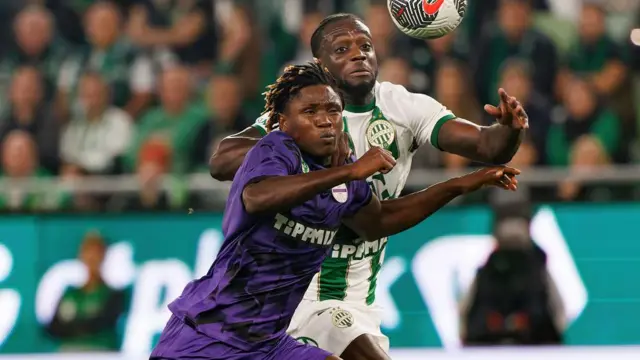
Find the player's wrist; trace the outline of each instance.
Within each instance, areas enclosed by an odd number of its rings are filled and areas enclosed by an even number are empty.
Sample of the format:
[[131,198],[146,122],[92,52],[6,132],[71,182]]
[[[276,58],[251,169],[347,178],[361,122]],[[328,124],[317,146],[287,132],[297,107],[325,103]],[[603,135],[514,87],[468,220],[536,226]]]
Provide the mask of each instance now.
[[468,175],[465,175],[458,177],[447,180],[443,184],[445,187],[445,191],[457,196],[462,195],[468,192],[471,187],[468,180]]
[[355,181],[360,179],[358,168],[358,166],[354,163],[350,163],[336,168],[336,171],[344,171],[343,175],[345,178],[345,182]]

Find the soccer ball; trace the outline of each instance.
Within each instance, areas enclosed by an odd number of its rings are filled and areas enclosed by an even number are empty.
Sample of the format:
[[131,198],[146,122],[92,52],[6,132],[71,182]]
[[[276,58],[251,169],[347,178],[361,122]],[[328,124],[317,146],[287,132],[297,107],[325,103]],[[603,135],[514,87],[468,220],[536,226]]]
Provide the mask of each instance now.
[[432,39],[441,37],[451,32],[457,28],[464,17],[467,6],[467,0],[387,0],[388,10],[396,26],[404,33],[412,37],[422,39]]

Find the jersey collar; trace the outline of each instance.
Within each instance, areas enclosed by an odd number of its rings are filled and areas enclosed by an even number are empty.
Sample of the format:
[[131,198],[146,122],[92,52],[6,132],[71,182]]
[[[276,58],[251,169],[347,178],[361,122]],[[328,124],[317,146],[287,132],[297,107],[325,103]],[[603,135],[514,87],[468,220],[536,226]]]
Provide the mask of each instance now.
[[376,82],[375,86],[374,87],[374,95],[373,99],[370,103],[363,105],[353,105],[347,104],[343,110],[349,112],[354,113],[364,113],[372,111],[375,108],[376,104],[376,98],[375,93],[377,93],[379,83]]

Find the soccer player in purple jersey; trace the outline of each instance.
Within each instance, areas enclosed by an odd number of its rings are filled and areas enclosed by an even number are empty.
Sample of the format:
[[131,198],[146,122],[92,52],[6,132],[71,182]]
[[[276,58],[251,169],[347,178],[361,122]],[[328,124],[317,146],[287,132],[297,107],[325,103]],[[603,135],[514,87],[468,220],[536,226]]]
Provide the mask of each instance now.
[[277,123],[280,130],[271,132],[249,151],[235,176],[226,206],[223,224],[224,242],[207,275],[188,284],[180,297],[169,305],[172,315],[150,359],[300,360],[337,360],[341,359],[322,349],[301,343],[286,334],[286,329],[306,289],[330,250],[336,231],[344,223],[365,239],[376,239],[403,231],[417,224],[460,194],[475,190],[484,185],[493,185],[514,191],[516,187],[518,170],[505,167],[488,168],[435,185],[425,190],[399,199],[381,202],[372,193],[365,179],[377,172],[387,173],[395,166],[395,158],[387,151],[375,146],[355,162],[350,160],[342,166],[326,168],[327,161],[335,151],[343,128],[341,113],[345,104],[329,75],[317,64],[290,66],[266,94],[269,128]]

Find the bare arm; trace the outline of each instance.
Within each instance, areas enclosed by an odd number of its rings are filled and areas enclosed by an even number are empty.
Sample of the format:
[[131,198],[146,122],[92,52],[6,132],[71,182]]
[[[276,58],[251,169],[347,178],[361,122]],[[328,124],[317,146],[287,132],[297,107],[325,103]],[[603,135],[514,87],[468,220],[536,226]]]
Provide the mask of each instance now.
[[504,125],[497,123],[491,126],[479,126],[469,121],[462,119],[454,119],[444,123],[438,135],[438,144],[442,150],[451,153],[458,155],[480,162],[491,164],[504,164],[510,162],[517,151],[524,137],[525,131],[522,129],[516,129],[508,125]]
[[515,191],[517,183],[515,177],[520,171],[510,168],[495,167],[482,169],[464,176],[433,185],[421,191],[396,199],[380,202],[376,197],[353,217],[343,222],[352,229],[362,238],[370,240],[378,239],[396,234],[406,230],[418,224],[443,207],[458,196],[476,190],[485,185],[492,185]]
[[516,153],[521,143],[528,125],[528,118],[523,108],[515,98],[508,95],[504,90],[499,89],[500,103],[497,107],[485,105],[485,111],[498,120],[496,124],[489,126],[479,126],[469,121],[462,119],[455,119],[445,122],[438,133],[438,145],[444,151],[463,156],[481,162],[493,164],[501,164],[508,163]]
[[270,177],[255,183],[249,184],[243,191],[242,196],[246,211],[250,214],[266,212],[276,212],[280,210],[297,206],[312,198],[318,194],[333,187],[349,181],[353,181],[350,165],[340,167],[311,172],[303,174],[284,176]]
[[395,166],[395,161],[391,155],[379,148],[372,148],[363,157],[354,163],[342,166],[302,174],[270,177],[248,185],[243,189],[242,197],[245,209],[250,214],[269,212],[274,212],[299,205],[320,193],[341,184],[360,179],[365,179],[377,172],[387,173]]
[[242,163],[246,154],[264,135],[254,127],[249,127],[241,132],[227,137],[220,142],[216,150],[209,161],[209,167],[211,176],[217,180],[222,181],[232,180],[236,172]]

